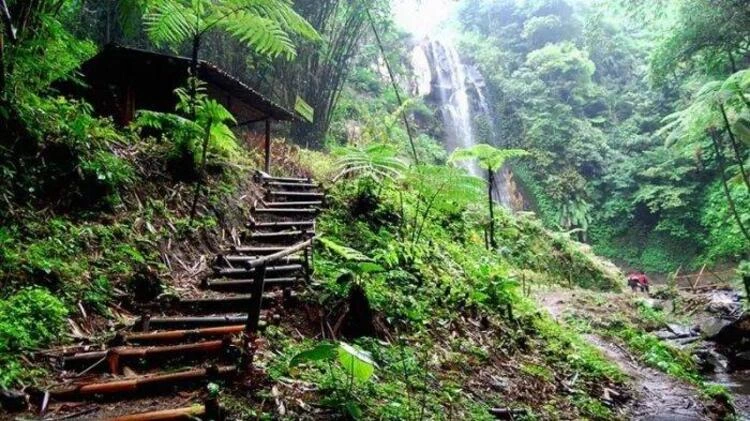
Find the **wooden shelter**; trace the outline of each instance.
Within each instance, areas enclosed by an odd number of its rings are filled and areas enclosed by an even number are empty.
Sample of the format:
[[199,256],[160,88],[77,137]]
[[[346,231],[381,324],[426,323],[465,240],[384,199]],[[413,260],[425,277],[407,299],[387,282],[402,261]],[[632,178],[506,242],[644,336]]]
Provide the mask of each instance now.
[[[84,84],[65,83],[58,86],[63,93],[86,99],[91,104],[98,115],[111,116],[116,123],[125,126],[133,120],[138,109],[166,112],[174,112],[178,99],[174,92],[179,87],[186,85],[191,63],[190,58],[110,44],[98,54],[82,64],[79,70]],[[205,82],[208,96],[218,101],[233,114],[239,127],[261,122],[265,122],[265,171],[270,172],[270,137],[272,121],[290,121],[298,118],[294,113],[268,99],[239,80],[209,62],[201,60],[198,64],[198,78]]]

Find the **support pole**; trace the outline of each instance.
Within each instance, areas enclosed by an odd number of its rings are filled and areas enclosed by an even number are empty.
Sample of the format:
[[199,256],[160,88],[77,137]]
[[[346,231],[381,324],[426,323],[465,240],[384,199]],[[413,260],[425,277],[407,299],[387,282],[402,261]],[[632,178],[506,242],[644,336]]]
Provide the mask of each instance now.
[[254,334],[258,329],[260,319],[260,315],[262,303],[262,299],[264,288],[266,265],[264,264],[255,269],[252,292],[251,293],[251,299],[250,308],[248,308],[248,317],[246,325],[246,333],[250,334]]
[[265,120],[265,162],[264,169],[265,173],[270,175],[271,150],[271,125],[270,118]]

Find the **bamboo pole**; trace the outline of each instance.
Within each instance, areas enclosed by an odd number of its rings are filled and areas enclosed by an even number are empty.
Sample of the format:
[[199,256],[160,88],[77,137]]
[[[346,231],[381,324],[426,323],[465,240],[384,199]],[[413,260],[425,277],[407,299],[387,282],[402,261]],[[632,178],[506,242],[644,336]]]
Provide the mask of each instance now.
[[705,263],[702,267],[695,280],[692,284],[692,290],[695,290],[698,285],[700,281],[704,271],[706,267],[706,265]]
[[312,245],[313,238],[307,240],[290,247],[283,250],[266,256],[261,258],[250,261],[246,264],[247,269],[254,268],[264,266],[270,262],[280,258],[282,258],[295,253],[304,249]]
[[202,405],[197,405],[195,406],[173,409],[155,411],[137,414],[122,416],[108,419],[108,421],[171,421],[188,420],[202,417],[205,413],[205,407]]

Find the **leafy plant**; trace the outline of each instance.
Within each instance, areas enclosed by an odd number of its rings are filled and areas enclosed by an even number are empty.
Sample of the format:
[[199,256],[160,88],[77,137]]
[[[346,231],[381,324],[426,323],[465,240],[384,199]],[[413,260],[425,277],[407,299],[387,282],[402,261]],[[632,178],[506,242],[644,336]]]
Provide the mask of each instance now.
[[[323,362],[328,364],[329,372],[334,385],[334,392],[342,396],[332,400],[332,404],[336,406],[345,413],[355,419],[361,418],[363,414],[354,394],[355,382],[361,383],[367,381],[373,376],[376,366],[370,354],[344,342],[332,343],[324,342],[309,350],[301,352],[292,358],[289,364],[293,367],[306,363],[317,362]],[[335,362],[345,373],[346,379],[338,379],[332,366]]]
[[503,165],[507,159],[529,155],[528,152],[518,149],[498,149],[486,144],[479,144],[468,148],[459,148],[454,151],[449,159],[451,161],[477,160],[480,167],[487,170],[488,200],[489,216],[490,220],[489,227],[489,246],[494,249],[497,245],[495,235],[495,225],[493,207],[493,189],[495,181],[495,174]]
[[348,176],[368,177],[377,181],[381,181],[385,178],[394,179],[400,178],[406,168],[405,162],[398,157],[399,151],[395,146],[384,143],[375,143],[362,147],[353,147],[341,148],[334,151],[334,154],[339,156],[336,162],[337,173],[333,180],[334,182],[341,178]]

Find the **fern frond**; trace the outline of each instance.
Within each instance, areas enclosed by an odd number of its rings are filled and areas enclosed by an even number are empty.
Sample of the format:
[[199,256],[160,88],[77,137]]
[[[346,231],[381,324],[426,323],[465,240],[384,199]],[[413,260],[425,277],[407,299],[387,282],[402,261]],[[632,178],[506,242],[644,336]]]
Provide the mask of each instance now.
[[150,4],[143,19],[147,33],[153,42],[158,46],[168,44],[174,46],[178,45],[189,39],[197,33],[199,29],[195,24],[201,21],[201,16],[197,15],[192,7],[185,5],[183,2],[170,0],[158,0]]

